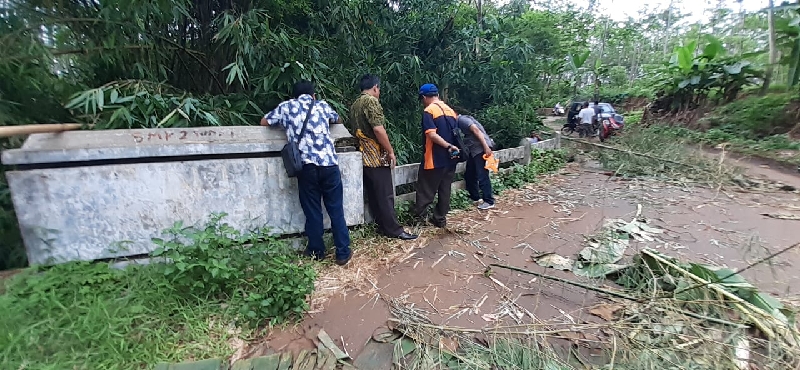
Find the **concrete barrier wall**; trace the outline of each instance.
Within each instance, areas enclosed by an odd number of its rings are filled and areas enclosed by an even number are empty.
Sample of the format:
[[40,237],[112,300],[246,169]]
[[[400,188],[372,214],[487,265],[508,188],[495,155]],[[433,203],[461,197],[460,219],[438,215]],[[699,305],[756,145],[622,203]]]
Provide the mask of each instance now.
[[[297,197],[297,181],[287,177],[279,153],[286,142],[283,132],[260,127],[245,126],[189,129],[83,131],[31,135],[20,149],[4,151],[2,163],[18,167],[6,173],[30,264],[44,264],[136,256],[149,253],[156,247],[151,240],[178,221],[186,225],[200,225],[214,213],[228,213],[224,220],[240,231],[268,226],[277,234],[297,234],[303,232],[305,219]],[[337,148],[344,186],[345,217],[350,227],[372,220],[364,204],[362,154],[350,148]],[[529,163],[531,148],[550,149],[561,147],[557,136],[531,146],[525,139],[518,147],[495,152],[501,162]],[[396,166],[394,173],[395,186],[416,182],[419,164]],[[353,138],[342,125],[333,125],[332,134],[338,142]],[[398,195],[398,200],[413,200],[415,193]],[[457,172],[464,172],[464,164],[459,164]],[[463,187],[463,182],[455,182],[453,187]],[[326,228],[330,222],[325,214]]]
[[[298,200],[296,179],[288,179],[278,152],[286,142],[283,132],[259,127],[225,127],[197,129],[87,131],[32,135],[22,148],[3,152],[3,164],[17,165],[18,169],[6,173],[30,264],[44,264],[140,255],[151,252],[155,247],[151,240],[179,220],[188,226],[206,222],[212,213],[228,213],[224,220],[241,231],[269,225],[278,234],[302,233],[305,219]],[[361,153],[353,151],[338,154],[343,177],[345,216],[349,225],[363,224],[364,210]],[[334,137],[345,138],[350,135],[342,126],[335,124]]]

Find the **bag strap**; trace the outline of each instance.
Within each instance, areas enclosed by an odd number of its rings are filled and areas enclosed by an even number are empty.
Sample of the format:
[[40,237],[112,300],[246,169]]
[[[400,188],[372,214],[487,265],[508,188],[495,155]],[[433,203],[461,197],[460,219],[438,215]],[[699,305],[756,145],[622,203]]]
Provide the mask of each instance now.
[[316,102],[316,100],[312,100],[312,102],[309,108],[299,135],[297,139],[297,143],[298,147],[302,139],[306,130],[309,119],[313,111],[313,108]]
[[439,107],[442,112],[442,114],[445,118],[445,120],[448,124],[448,125],[451,130],[452,131],[458,129],[458,127],[457,122],[455,126],[451,124],[450,120],[448,118],[455,120],[452,117],[448,116],[447,115],[445,111],[439,103],[433,103],[438,107]]

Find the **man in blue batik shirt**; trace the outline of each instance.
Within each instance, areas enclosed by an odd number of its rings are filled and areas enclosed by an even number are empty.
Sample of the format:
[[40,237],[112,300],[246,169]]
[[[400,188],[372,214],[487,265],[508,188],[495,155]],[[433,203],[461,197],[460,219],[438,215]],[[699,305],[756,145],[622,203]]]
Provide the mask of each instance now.
[[320,260],[325,259],[325,248],[323,240],[323,217],[321,205],[323,200],[331,222],[331,228],[336,249],[335,256],[337,265],[345,265],[351,258],[349,231],[344,217],[343,202],[343,187],[333,140],[330,134],[330,123],[340,123],[339,115],[324,100],[315,101],[314,84],[308,81],[300,81],[294,85],[293,92],[294,99],[284,101],[262,118],[261,125],[279,127],[285,130],[289,141],[297,141],[310,108],[312,108],[305,132],[298,145],[304,167],[298,176],[299,199],[306,218],[305,229],[309,241],[305,254]]

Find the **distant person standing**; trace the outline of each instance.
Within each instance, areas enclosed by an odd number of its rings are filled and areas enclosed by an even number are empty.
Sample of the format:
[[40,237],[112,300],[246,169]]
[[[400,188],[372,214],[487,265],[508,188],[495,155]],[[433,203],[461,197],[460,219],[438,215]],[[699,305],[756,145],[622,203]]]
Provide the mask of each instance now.
[[581,119],[582,130],[580,131],[580,135],[582,138],[584,134],[588,134],[592,131],[591,127],[595,116],[595,110],[589,107],[589,101],[583,103],[583,107],[577,116]]
[[[261,125],[278,127],[285,130],[289,141],[298,142],[298,148],[304,165],[297,177],[300,203],[306,218],[305,227],[308,243],[305,254],[320,260],[325,259],[325,246],[323,240],[323,215],[321,205],[323,200],[331,222],[331,226],[335,248],[335,260],[338,265],[344,265],[351,259],[350,238],[343,211],[343,189],[340,171],[333,141],[331,137],[329,123],[340,123],[339,116],[326,101],[316,101],[314,84],[308,81],[300,81],[294,85],[293,92],[294,98],[281,103],[261,119]],[[307,128],[299,138],[307,114]]]
[[455,170],[457,162],[453,157],[461,150],[455,145],[457,142],[452,130],[457,127],[457,115],[452,109],[439,99],[438,88],[433,84],[425,84],[419,88],[419,98],[424,108],[422,120],[423,141],[424,145],[423,161],[420,165],[416,190],[416,201],[413,213],[415,218],[425,220],[428,208],[433,202],[434,198],[438,193],[438,201],[434,209],[431,221],[434,226],[442,228],[446,227],[446,216],[450,209],[451,191],[451,185],[455,175]]
[[367,74],[362,77],[359,86],[362,94],[353,102],[350,111],[350,122],[359,141],[359,148],[362,153],[363,163],[363,180],[364,188],[368,198],[368,205],[378,227],[378,232],[386,236],[403,240],[411,240],[416,239],[417,235],[407,233],[399,223],[397,219],[395,209],[393,175],[391,169],[396,163],[396,157],[384,125],[385,119],[382,107],[379,101],[380,91],[380,81],[378,77]]
[[598,100],[596,100],[595,99],[593,108],[595,116],[594,117],[595,123],[597,123],[599,124],[602,111],[600,104]]
[[474,117],[467,115],[460,115],[457,121],[460,129],[464,137],[464,149],[468,154],[464,178],[466,188],[472,201],[476,202],[479,209],[484,210],[494,208],[495,202],[489,174],[489,170],[485,169],[486,163],[484,155],[488,157],[493,155],[492,149],[494,143],[487,133],[484,127]]

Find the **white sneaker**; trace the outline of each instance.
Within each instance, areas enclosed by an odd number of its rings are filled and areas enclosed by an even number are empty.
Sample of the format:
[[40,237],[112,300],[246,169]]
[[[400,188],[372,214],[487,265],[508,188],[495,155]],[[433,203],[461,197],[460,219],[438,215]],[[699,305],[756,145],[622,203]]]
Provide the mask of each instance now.
[[473,201],[473,203],[476,207],[479,206],[485,202],[481,199],[480,199],[476,201]]
[[493,204],[491,204],[483,202],[477,207],[480,210],[488,210],[493,208],[496,206]]

